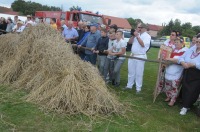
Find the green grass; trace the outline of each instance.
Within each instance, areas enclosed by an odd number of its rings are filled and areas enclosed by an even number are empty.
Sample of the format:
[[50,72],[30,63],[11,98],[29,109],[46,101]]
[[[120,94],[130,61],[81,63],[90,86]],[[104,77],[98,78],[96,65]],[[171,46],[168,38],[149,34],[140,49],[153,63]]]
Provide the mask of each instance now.
[[[143,131],[154,132],[159,131],[168,132],[189,131],[196,132],[200,131],[200,118],[196,117],[194,110],[189,111],[186,116],[179,116],[180,106],[176,105],[173,107],[169,107],[164,101],[165,95],[163,94],[159,95],[155,103],[153,103],[153,91],[155,87],[158,65],[154,63],[147,62],[145,65],[144,82],[141,94],[137,95],[135,93],[135,87],[129,91],[124,91],[120,89],[125,87],[127,82],[127,61],[126,61],[121,71],[121,85],[119,89],[112,88],[120,99],[121,102],[127,103],[127,102],[131,104],[130,111],[127,112],[125,117],[114,115],[108,117],[104,119],[104,117],[99,117],[95,119],[90,119],[84,115],[69,116],[62,114],[55,113],[42,110],[39,106],[27,102],[22,98],[27,94],[24,90],[17,91],[12,89],[8,86],[0,86],[0,132],[20,131],[21,132],[55,132],[78,131],[91,131],[124,132]],[[148,59],[156,59],[158,51],[156,48],[152,48],[148,53]]]

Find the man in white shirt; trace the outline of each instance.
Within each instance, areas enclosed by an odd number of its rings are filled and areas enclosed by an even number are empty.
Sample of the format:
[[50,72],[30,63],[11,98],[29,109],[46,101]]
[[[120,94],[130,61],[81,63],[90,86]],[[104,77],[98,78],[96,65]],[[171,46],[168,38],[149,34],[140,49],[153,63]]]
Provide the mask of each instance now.
[[[135,32],[134,33],[135,37],[133,41],[131,52],[131,55],[129,56],[133,56],[135,57],[147,59],[147,57],[146,53],[150,46],[151,37],[147,32],[147,25],[142,23],[139,23]],[[141,91],[143,80],[143,76],[145,61],[133,59],[129,59],[128,62],[128,82],[126,87],[124,88],[127,89],[132,89],[133,86],[136,82],[136,93],[138,93]]]

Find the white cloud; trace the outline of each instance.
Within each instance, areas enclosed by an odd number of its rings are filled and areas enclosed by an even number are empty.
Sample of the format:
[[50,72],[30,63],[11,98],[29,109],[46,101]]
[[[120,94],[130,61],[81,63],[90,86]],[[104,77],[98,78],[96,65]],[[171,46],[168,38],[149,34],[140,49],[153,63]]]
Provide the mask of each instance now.
[[[71,6],[76,5],[81,6],[83,10],[87,10],[95,12],[98,11],[102,14],[114,16],[119,17],[125,17],[123,18],[133,17],[134,19],[139,18],[145,22],[146,23],[156,24],[160,25],[163,23],[168,23],[171,19],[175,20],[176,19],[180,19],[182,23],[189,22],[190,22],[194,25],[200,25],[198,20],[200,20],[200,7],[199,9],[200,1],[198,0],[180,0],[176,1],[172,0],[111,0],[77,0],[57,0],[59,1],[53,0],[30,0],[32,1],[40,3],[44,5],[56,6],[61,7],[62,4],[65,10],[68,10]],[[15,0],[3,0],[0,4],[5,4],[9,5]]]

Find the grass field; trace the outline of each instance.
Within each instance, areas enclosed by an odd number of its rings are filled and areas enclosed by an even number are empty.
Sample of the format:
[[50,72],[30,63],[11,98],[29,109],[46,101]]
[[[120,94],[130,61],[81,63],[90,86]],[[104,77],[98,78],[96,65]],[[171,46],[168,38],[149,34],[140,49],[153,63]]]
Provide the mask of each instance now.
[[[194,132],[200,132],[200,119],[195,114],[193,109],[189,111],[187,115],[183,116],[179,115],[180,108],[179,104],[173,107],[169,107],[163,100],[166,98],[164,94],[159,95],[155,103],[152,103],[153,97],[153,91],[155,87],[158,65],[154,63],[147,62],[145,65],[144,82],[141,94],[135,94],[135,87],[129,91],[123,91],[122,88],[126,86],[127,80],[127,61],[126,61],[121,71],[121,83],[120,88],[111,88],[117,95],[122,103],[130,103],[130,110],[126,113],[125,117],[121,116],[114,115],[107,117],[98,117],[91,119],[83,115],[69,116],[61,114],[50,112],[45,111],[37,105],[26,102],[23,98],[27,93],[23,90],[19,91],[11,89],[9,86],[0,85],[0,132],[9,132],[13,131],[20,132],[57,132],[78,131],[109,132],[131,132],[136,131],[147,132],[185,132],[189,131]],[[148,54],[148,59],[155,59],[157,56],[158,49],[152,47]]]

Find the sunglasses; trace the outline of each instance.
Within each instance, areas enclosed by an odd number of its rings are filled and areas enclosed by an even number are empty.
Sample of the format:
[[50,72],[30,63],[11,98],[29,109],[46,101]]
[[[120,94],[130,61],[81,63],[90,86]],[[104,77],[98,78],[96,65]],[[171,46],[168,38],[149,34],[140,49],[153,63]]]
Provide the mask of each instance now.
[[136,27],[139,28],[144,28],[142,27]]
[[175,36],[175,34],[171,34],[171,36]]

